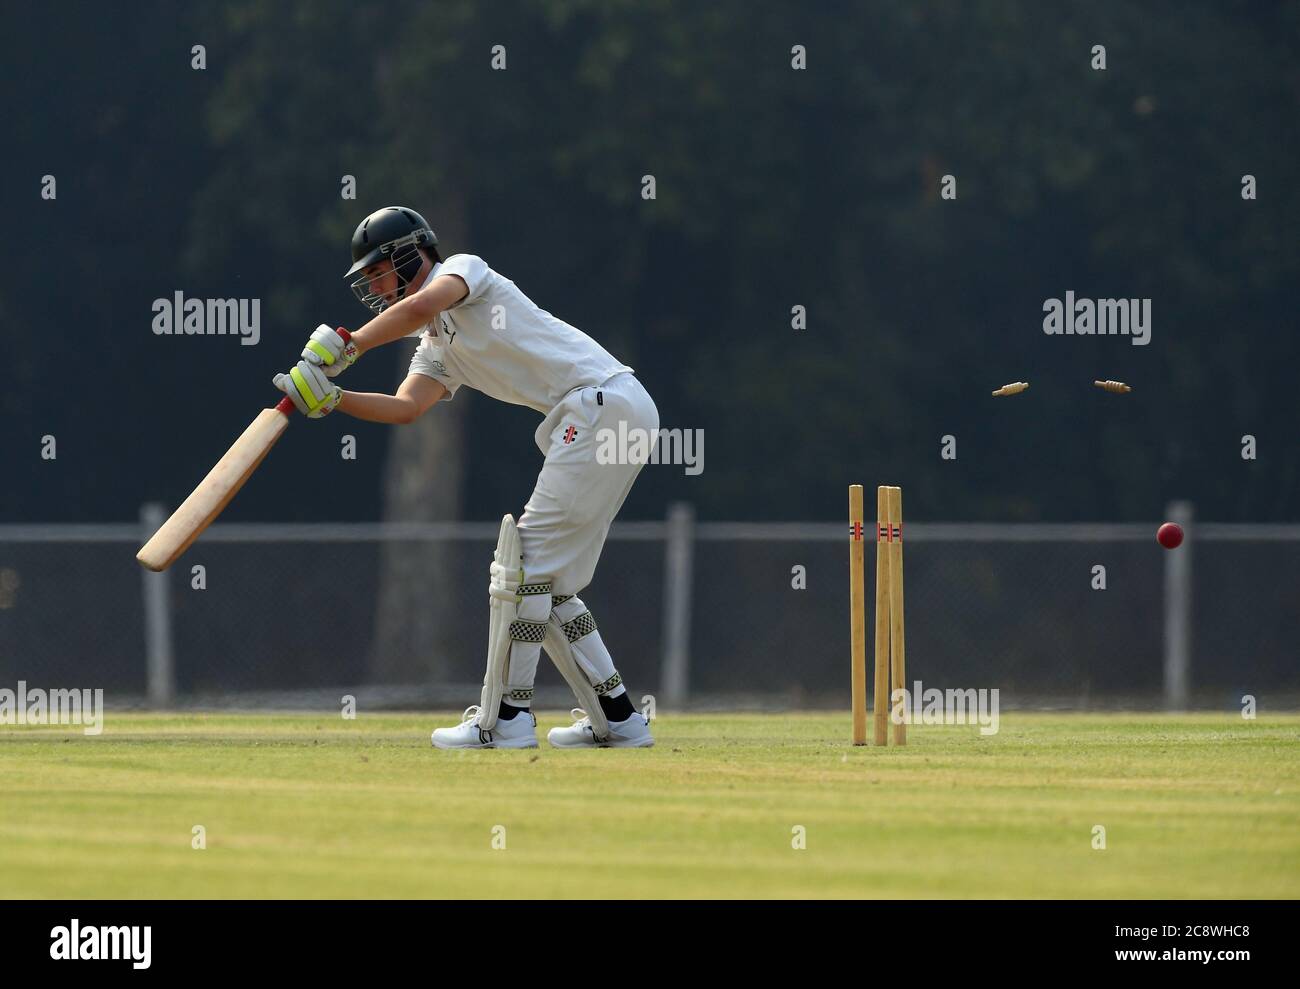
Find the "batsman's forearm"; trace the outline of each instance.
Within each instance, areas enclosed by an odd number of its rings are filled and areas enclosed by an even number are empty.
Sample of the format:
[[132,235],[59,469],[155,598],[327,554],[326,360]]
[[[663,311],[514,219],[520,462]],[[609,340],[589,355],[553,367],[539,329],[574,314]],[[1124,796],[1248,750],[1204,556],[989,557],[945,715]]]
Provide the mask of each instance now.
[[418,416],[418,407],[410,399],[379,393],[366,393],[343,391],[337,410],[357,418],[369,421],[392,424],[408,424]]
[[403,299],[351,334],[351,340],[357,346],[359,354],[406,337],[426,324],[432,317],[427,311],[423,301],[418,295]]

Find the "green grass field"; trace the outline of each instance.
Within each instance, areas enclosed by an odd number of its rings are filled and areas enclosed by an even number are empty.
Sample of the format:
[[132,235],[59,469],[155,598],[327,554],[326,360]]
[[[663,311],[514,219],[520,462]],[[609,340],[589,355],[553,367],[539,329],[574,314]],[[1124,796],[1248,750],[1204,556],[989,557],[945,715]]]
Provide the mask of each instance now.
[[[428,745],[428,731],[455,716],[371,715],[353,721],[307,715],[109,714],[103,735],[91,738],[74,729],[0,727],[0,874],[8,897],[642,897],[1147,898],[1151,897],[1300,897],[1300,717],[1004,714],[999,735],[982,739],[973,728],[914,726],[906,749],[852,748],[845,714],[667,716],[655,723],[658,745],[650,750],[438,752]],[[206,828],[206,850],[191,849],[193,826]],[[1106,850],[1091,847],[1096,824],[1106,827]],[[792,849],[794,827],[806,828],[806,850]],[[505,850],[491,847],[496,825],[505,827]],[[539,735],[563,718],[540,717]]]

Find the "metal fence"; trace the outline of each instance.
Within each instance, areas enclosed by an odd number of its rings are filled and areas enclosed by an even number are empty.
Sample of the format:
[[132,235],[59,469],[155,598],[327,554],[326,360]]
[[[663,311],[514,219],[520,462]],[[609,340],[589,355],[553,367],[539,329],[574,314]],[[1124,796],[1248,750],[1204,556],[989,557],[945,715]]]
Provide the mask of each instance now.
[[[0,683],[104,688],[110,704],[315,707],[350,693],[371,706],[439,706],[473,702],[482,673],[487,611],[486,580],[496,523],[214,525],[169,574],[150,574],[136,565],[133,552],[163,516],[161,506],[146,506],[139,525],[0,525]],[[1004,706],[1113,707],[1235,707],[1249,694],[1263,707],[1295,707],[1300,690],[1300,525],[1194,524],[1188,504],[1168,508],[1189,534],[1181,549],[1166,552],[1153,541],[1155,524],[1022,524],[908,523],[905,567],[909,678],[930,687],[998,687]],[[690,706],[846,707],[849,645],[846,527],[839,523],[695,523],[690,506],[676,504],[663,521],[615,523],[593,586],[583,593],[635,697],[654,693],[660,709]],[[442,615],[426,639],[399,647],[411,654],[376,661],[383,547],[395,542],[437,555],[442,586],[426,588]],[[539,675],[538,706],[567,706],[567,692],[544,660]],[[195,566],[202,567],[206,587],[195,588]]]

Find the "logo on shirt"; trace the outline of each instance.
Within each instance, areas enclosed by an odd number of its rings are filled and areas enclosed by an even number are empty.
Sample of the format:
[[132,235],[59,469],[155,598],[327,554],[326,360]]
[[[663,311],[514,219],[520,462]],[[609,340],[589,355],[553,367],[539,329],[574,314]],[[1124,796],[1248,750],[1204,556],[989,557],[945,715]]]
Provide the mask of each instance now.
[[576,428],[573,425],[568,426],[563,435],[563,443],[566,445],[573,443],[576,438],[577,432]]
[[439,360],[436,359],[431,361],[433,369],[440,374],[446,374],[446,366]]

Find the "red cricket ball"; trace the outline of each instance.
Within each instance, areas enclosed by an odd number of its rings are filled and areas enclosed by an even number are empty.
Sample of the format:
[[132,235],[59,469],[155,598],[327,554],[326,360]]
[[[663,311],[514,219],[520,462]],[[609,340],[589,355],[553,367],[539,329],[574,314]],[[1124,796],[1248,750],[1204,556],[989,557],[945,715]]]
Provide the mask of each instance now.
[[1183,542],[1184,534],[1183,530],[1177,523],[1167,522],[1159,527],[1156,537],[1161,546],[1167,549],[1177,548]]

